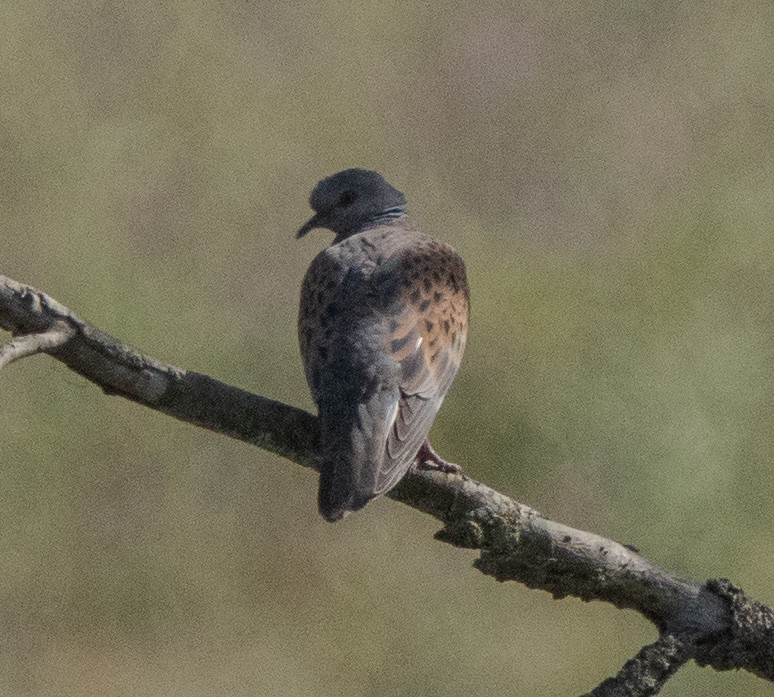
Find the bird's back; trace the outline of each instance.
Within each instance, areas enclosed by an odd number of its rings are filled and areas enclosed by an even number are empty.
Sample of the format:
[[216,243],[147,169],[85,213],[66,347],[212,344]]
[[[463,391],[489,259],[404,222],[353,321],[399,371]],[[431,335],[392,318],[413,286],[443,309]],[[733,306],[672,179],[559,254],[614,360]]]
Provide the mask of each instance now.
[[429,431],[436,414],[458,368],[465,345],[469,308],[464,264],[453,249],[419,232],[405,216],[350,236],[328,247],[315,258],[303,281],[299,318],[299,337],[306,376],[319,409],[322,445],[319,508],[325,517],[333,521],[393,487],[408,470]]

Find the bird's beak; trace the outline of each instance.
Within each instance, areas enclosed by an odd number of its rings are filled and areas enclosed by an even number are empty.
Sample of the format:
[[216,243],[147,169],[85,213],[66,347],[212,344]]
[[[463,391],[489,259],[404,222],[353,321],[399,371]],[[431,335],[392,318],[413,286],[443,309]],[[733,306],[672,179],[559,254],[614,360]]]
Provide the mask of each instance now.
[[319,227],[323,225],[321,218],[319,214],[314,216],[301,227],[296,234],[296,238],[300,239],[313,229]]

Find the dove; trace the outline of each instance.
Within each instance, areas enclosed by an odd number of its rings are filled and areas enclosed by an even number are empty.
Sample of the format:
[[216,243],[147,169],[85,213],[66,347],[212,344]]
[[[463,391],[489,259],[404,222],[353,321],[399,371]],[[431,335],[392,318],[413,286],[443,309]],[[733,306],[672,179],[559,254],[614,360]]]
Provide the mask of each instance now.
[[429,444],[428,433],[457,372],[465,348],[469,318],[469,291],[464,262],[451,247],[424,234],[407,215],[405,197],[378,173],[363,169],[347,169],[319,181],[309,199],[315,215],[296,233],[299,239],[315,228],[325,228],[336,234],[330,245],[314,258],[303,280],[298,319],[299,344],[307,381],[319,412],[321,445],[318,509],[326,521],[337,521],[395,487],[415,461],[421,466],[456,472],[460,468],[442,459]]

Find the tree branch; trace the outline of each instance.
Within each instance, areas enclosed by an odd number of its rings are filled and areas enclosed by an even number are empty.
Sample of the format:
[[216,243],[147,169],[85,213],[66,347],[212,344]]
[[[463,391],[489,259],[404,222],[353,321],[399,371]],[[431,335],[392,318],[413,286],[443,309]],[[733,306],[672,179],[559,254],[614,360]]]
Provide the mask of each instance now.
[[0,346],[0,368],[18,359],[36,354],[45,351],[50,351],[66,343],[74,334],[74,329],[63,322],[55,322],[47,331],[36,333],[19,335],[10,343]]
[[[654,623],[662,636],[655,643],[643,648],[617,675],[598,686],[590,695],[652,695],[688,659],[721,670],[742,668],[774,682],[774,614],[770,608],[747,598],[741,589],[722,579],[696,584],[661,569],[628,547],[594,534],[564,526],[462,474],[453,474],[413,469],[388,496],[439,519],[444,524],[436,539],[461,547],[481,550],[475,567],[500,581],[518,581],[529,587],[543,589],[557,598],[573,595],[584,600],[603,600],[621,608],[635,609]],[[43,350],[102,388],[106,393],[121,396],[193,424],[245,441],[314,469],[319,441],[317,418],[304,411],[142,355],[88,323],[40,291],[0,276],[0,326],[18,337],[0,351],[1,366],[16,358]]]
[[672,634],[664,634],[653,644],[643,647],[634,658],[626,662],[621,670],[615,677],[607,679],[584,697],[611,697],[648,696],[657,694],[669,678],[694,655],[695,645],[689,640],[684,640]]

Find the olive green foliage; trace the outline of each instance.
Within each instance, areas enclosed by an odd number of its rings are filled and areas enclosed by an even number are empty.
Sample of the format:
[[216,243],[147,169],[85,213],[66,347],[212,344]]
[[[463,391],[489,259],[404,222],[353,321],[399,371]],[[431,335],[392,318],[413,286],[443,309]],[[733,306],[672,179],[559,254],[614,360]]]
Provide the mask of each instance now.
[[[41,288],[99,326],[151,354],[283,401],[311,408],[294,337],[297,294],[305,267],[331,236],[321,230],[298,242],[293,233],[309,214],[306,196],[319,178],[351,165],[377,169],[404,192],[424,229],[457,247],[468,263],[474,305],[467,356],[433,431],[435,447],[474,476],[564,522],[634,544],[654,561],[691,577],[729,576],[762,602],[774,602],[774,180],[774,14],[769,0],[754,2],[435,3],[190,1],[133,3],[18,0],[0,3],[0,272]],[[471,569],[472,554],[431,541],[437,523],[391,501],[380,501],[335,527],[316,516],[316,476],[262,451],[177,422],[101,392],[45,356],[12,365],[0,374],[0,593],[0,694],[373,696],[570,695],[592,688],[656,635],[638,615],[494,582]],[[722,674],[689,666],[662,693],[677,696],[770,694],[771,686],[745,673]]]

